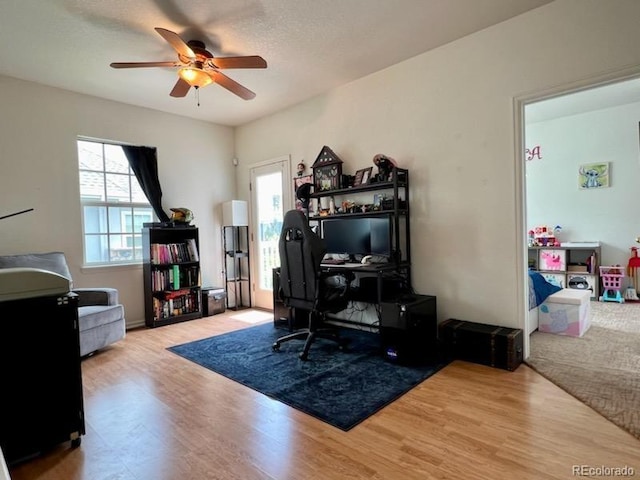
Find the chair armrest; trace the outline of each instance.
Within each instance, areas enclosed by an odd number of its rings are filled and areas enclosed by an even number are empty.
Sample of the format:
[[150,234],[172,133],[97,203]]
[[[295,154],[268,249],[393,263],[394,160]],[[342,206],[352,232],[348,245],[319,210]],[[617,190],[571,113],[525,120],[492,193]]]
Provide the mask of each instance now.
[[79,306],[102,305],[117,305],[119,300],[118,294],[118,290],[114,288],[97,288],[76,288],[71,290],[79,296]]

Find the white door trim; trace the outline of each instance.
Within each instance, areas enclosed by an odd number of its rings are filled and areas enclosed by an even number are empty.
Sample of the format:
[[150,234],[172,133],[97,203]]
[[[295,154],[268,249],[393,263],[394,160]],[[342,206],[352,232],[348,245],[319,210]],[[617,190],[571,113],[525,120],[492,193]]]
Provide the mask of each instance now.
[[520,227],[516,235],[516,258],[520,259],[516,264],[516,277],[518,297],[518,311],[522,313],[519,325],[524,334],[523,357],[526,361],[530,354],[528,295],[528,250],[525,246],[527,241],[527,221],[525,151],[525,105],[605,85],[640,77],[640,66],[636,65],[632,67],[613,71],[561,85],[538,91],[525,93],[513,98],[515,182],[514,202],[516,219],[516,225]]
[[253,261],[251,262],[252,296],[253,306],[265,308],[269,308],[269,306],[261,305],[257,301],[258,297],[257,292],[258,273],[259,268],[258,259],[258,243],[255,235],[257,224],[257,212],[255,206],[256,201],[252,183],[257,169],[270,166],[280,167],[282,171],[283,193],[282,203],[283,213],[293,208],[292,190],[293,180],[291,176],[291,155],[284,155],[278,157],[254,163],[249,166],[249,195],[250,199],[249,204],[249,214],[250,250]]

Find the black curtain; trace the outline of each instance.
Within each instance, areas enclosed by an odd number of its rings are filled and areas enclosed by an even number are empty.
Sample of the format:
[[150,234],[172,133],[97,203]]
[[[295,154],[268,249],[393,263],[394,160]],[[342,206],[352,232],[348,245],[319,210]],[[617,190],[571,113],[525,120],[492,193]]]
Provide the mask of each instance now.
[[156,148],[137,146],[130,146],[122,145],[123,150],[134,173],[141,187],[160,221],[165,222],[170,221],[169,217],[162,208],[162,192],[158,177],[157,158]]

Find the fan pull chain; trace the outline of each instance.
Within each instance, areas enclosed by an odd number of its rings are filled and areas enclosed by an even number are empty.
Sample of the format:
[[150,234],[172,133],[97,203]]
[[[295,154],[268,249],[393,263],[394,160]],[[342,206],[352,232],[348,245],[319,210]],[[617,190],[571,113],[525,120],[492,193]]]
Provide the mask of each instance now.
[[197,106],[200,107],[199,89],[196,85],[195,90],[197,102]]

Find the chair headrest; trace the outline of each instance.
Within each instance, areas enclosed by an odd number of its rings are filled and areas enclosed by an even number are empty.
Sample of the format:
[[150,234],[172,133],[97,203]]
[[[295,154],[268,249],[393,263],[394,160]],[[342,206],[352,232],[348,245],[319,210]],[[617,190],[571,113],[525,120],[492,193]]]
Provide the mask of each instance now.
[[295,228],[299,229],[304,232],[309,232],[313,233],[303,212],[296,210],[289,210],[285,215],[283,222],[283,228]]

